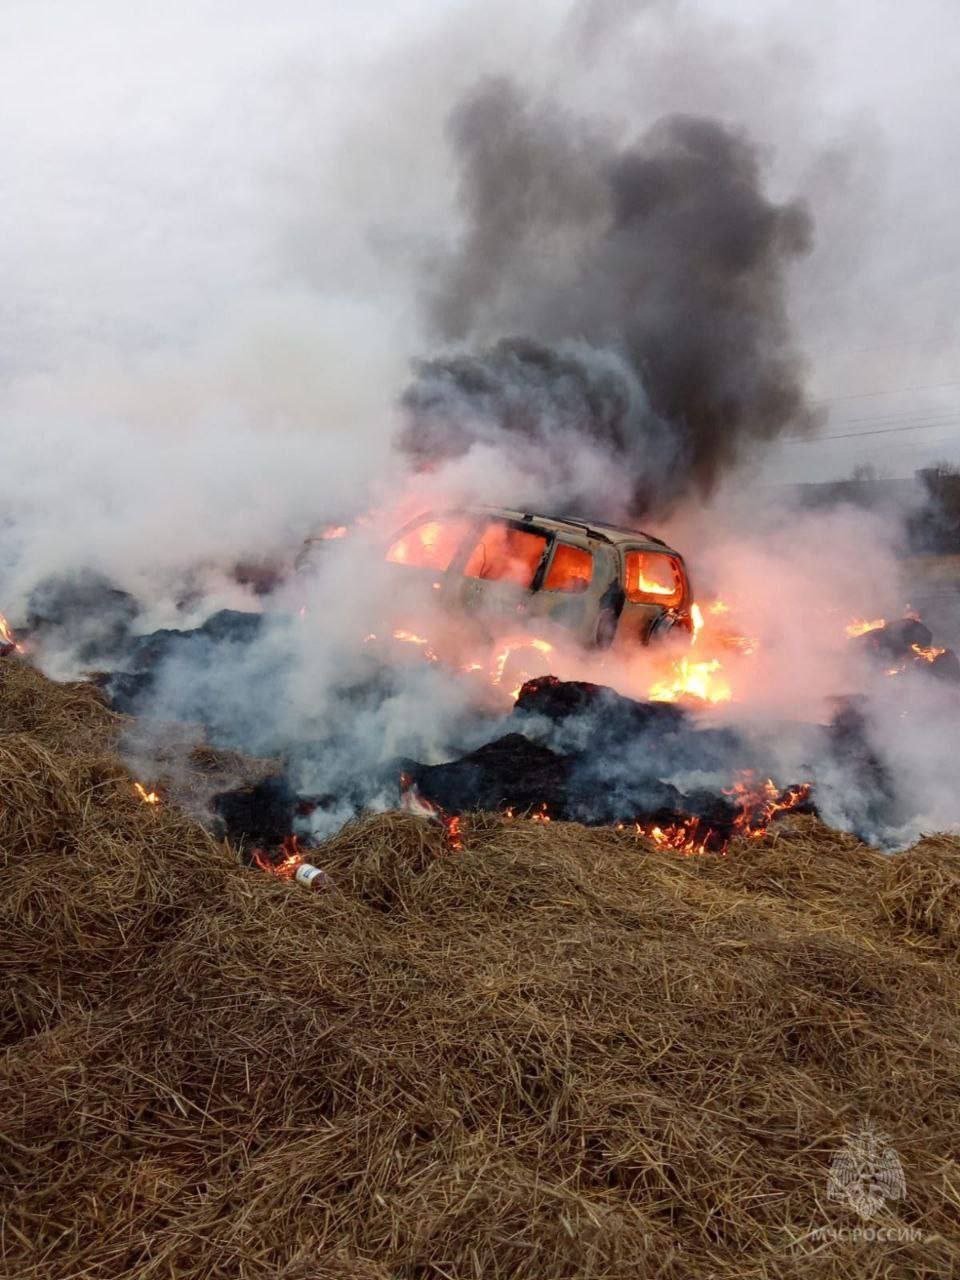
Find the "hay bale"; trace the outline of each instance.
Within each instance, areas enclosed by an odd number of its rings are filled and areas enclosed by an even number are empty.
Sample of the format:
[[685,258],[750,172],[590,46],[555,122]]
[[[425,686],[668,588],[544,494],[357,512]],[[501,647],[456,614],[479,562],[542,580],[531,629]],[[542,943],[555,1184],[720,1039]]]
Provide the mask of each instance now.
[[[888,859],[807,819],[768,839],[734,845],[726,858],[676,858],[622,832],[476,816],[464,822],[464,850],[451,853],[441,826],[390,813],[352,824],[314,854],[337,888],[317,895],[241,867],[232,853],[170,807],[141,805],[108,748],[114,727],[82,690],[66,694],[35,675],[15,675],[14,706],[0,735],[0,959],[3,963],[0,1165],[5,1183],[0,1274],[24,1280],[64,1277],[424,1280],[428,1277],[712,1277],[945,1275],[960,1267],[953,1156],[960,1133],[960,985],[955,968],[960,843],[943,837]],[[926,1238],[895,1243],[814,1242],[811,1230],[864,1226],[850,1208],[826,1201],[829,1161],[847,1133],[869,1118],[890,1135],[906,1173],[907,1199],[888,1202],[869,1226],[920,1229]]]

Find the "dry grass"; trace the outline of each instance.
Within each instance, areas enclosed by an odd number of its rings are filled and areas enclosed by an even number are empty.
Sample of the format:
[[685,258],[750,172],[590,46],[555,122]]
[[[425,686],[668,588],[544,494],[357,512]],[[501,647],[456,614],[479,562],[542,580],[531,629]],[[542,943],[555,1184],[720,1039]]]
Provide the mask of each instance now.
[[[118,725],[89,691],[54,687],[17,662],[0,662],[0,957],[3,963],[0,1135],[3,1186],[0,1275],[21,1280],[217,1280],[456,1280],[660,1277],[941,1277],[960,1270],[960,1053],[960,843],[935,838],[888,859],[807,819],[721,859],[684,859],[645,848],[623,833],[473,817],[462,854],[445,853],[440,828],[394,813],[351,825],[317,855],[338,886],[318,895],[241,868],[233,855],[172,809],[141,805],[109,749]],[[904,1166],[908,1194],[868,1225],[919,1227],[921,1242],[817,1243],[811,1229],[863,1225],[848,1209],[826,1201],[827,1167],[844,1134],[869,1117],[890,1134]]]

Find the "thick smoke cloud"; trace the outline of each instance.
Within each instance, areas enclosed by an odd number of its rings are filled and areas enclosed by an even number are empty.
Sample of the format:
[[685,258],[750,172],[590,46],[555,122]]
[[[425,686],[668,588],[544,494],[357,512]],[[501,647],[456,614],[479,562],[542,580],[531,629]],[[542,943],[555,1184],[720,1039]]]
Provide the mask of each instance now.
[[553,345],[531,339],[503,339],[480,354],[465,354],[421,362],[416,383],[404,394],[404,407],[411,416],[402,434],[402,448],[418,466],[429,469],[439,460],[472,454],[474,474],[484,469],[476,463],[478,451],[483,446],[511,476],[512,502],[534,506],[544,492],[571,510],[615,512],[636,507],[644,476],[668,474],[677,461],[677,438],[671,427],[653,412],[645,391],[630,362],[617,352],[570,341]]
[[[842,632],[850,614],[894,616],[917,597],[899,584],[893,553],[866,519],[804,527],[774,492],[772,529],[756,481],[764,446],[811,424],[784,295],[817,353],[818,395],[856,404],[885,385],[949,384],[954,377],[954,280],[942,267],[953,241],[952,137],[942,105],[954,82],[945,0],[922,0],[923,17],[882,5],[845,18],[748,2],[737,15],[718,0],[549,0],[458,6],[334,6],[238,1],[227,21],[215,6],[171,3],[144,16],[112,0],[78,1],[68,21],[48,0],[34,0],[0,41],[0,135],[12,197],[0,213],[0,606],[17,625],[53,621],[31,652],[51,673],[67,678],[116,660],[99,652],[162,627],[196,628],[226,607],[265,616],[248,647],[216,652],[190,641],[157,671],[148,717],[209,722],[212,739],[251,751],[285,753],[294,786],[326,798],[316,830],[331,829],[357,806],[395,799],[396,759],[450,760],[493,732],[461,677],[419,657],[381,671],[363,637],[384,631],[383,549],[346,540],[321,547],[322,564],[266,599],[253,589],[250,565],[290,567],[305,533],[377,508],[374,543],[426,507],[478,500],[612,519],[655,508],[654,529],[685,553],[699,599],[728,595],[761,645],[751,660],[724,655],[737,701],[714,715],[768,721],[782,781],[809,773],[808,739],[780,722],[829,717],[828,697],[865,691]],[[931,828],[956,821],[954,706],[940,689],[906,722],[897,679],[880,674],[868,739]],[[569,671],[645,696],[656,655],[644,651],[622,672],[577,659]],[[863,830],[855,783],[842,773],[829,785],[816,773],[829,821]],[[937,75],[877,87],[871,66],[899,72],[903,45],[922,36]],[[671,501],[707,490],[742,461],[744,519],[723,507]],[[403,400],[402,462],[435,467],[411,478],[390,453],[395,409],[414,353],[425,358]],[[927,333],[915,316],[935,318],[944,365],[891,358]],[[433,639],[445,623],[428,612],[402,621]],[[888,182],[874,129],[897,142]],[[811,256],[811,218],[792,194],[809,199],[819,232]],[[139,776],[153,779],[156,763],[144,747]],[[78,595],[97,602],[78,622]]]
[[680,114],[660,119],[636,142],[622,146],[613,127],[579,120],[551,105],[532,102],[508,79],[482,82],[452,113],[448,132],[460,169],[460,202],[467,223],[460,245],[440,271],[430,306],[436,331],[447,342],[470,344],[471,352],[425,361],[403,400],[409,416],[400,444],[417,461],[464,454],[474,441],[523,434],[549,444],[554,426],[563,434],[571,423],[630,471],[632,511],[661,510],[686,492],[710,493],[724,473],[760,444],[811,428],[815,419],[804,393],[804,367],[793,345],[786,309],[786,272],[811,245],[812,220],[801,200],[777,204],[765,196],[758,154],[745,135],[714,120]]

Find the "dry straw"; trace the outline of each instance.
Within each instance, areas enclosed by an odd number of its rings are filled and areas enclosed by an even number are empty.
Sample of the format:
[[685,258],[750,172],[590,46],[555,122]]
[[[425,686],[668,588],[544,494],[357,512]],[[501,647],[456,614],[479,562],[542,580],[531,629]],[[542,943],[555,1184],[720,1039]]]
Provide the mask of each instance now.
[[[450,855],[439,827],[399,814],[354,823],[314,855],[338,887],[316,895],[250,870],[172,807],[142,805],[112,751],[120,725],[89,687],[52,685],[16,659],[0,661],[0,954],[3,964],[0,1094],[0,1276],[18,1280],[461,1280],[653,1277],[940,1277],[960,1271],[960,1042],[960,843],[939,837],[889,859],[808,819],[720,858],[686,859],[647,848],[625,833],[476,816],[465,823],[465,850]],[[812,1230],[864,1226],[854,1212],[826,1198],[831,1154],[868,1117],[889,1134],[903,1164],[908,1194],[878,1213],[873,1228],[916,1228],[924,1237],[902,1242],[815,1241]]]

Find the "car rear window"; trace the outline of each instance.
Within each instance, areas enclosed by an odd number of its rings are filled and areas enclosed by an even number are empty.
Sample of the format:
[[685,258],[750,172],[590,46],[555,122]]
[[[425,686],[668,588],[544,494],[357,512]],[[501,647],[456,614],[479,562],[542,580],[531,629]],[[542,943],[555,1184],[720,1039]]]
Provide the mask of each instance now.
[[577,593],[585,591],[591,582],[593,574],[593,554],[587,550],[559,541],[555,548],[552,560],[544,582],[544,590]]
[[547,536],[514,527],[500,521],[492,521],[485,525],[478,540],[471,551],[464,569],[464,577],[486,580],[507,581],[526,588],[530,587],[547,546]]
[[468,533],[472,522],[467,518],[447,519],[432,518],[403,533],[389,548],[386,557],[388,562],[441,572],[447,569],[454,555]]
[[683,593],[683,576],[679,562],[673,557],[662,553],[647,551],[628,551],[625,557],[625,588],[627,599],[632,602],[657,603],[671,607],[680,603]]

